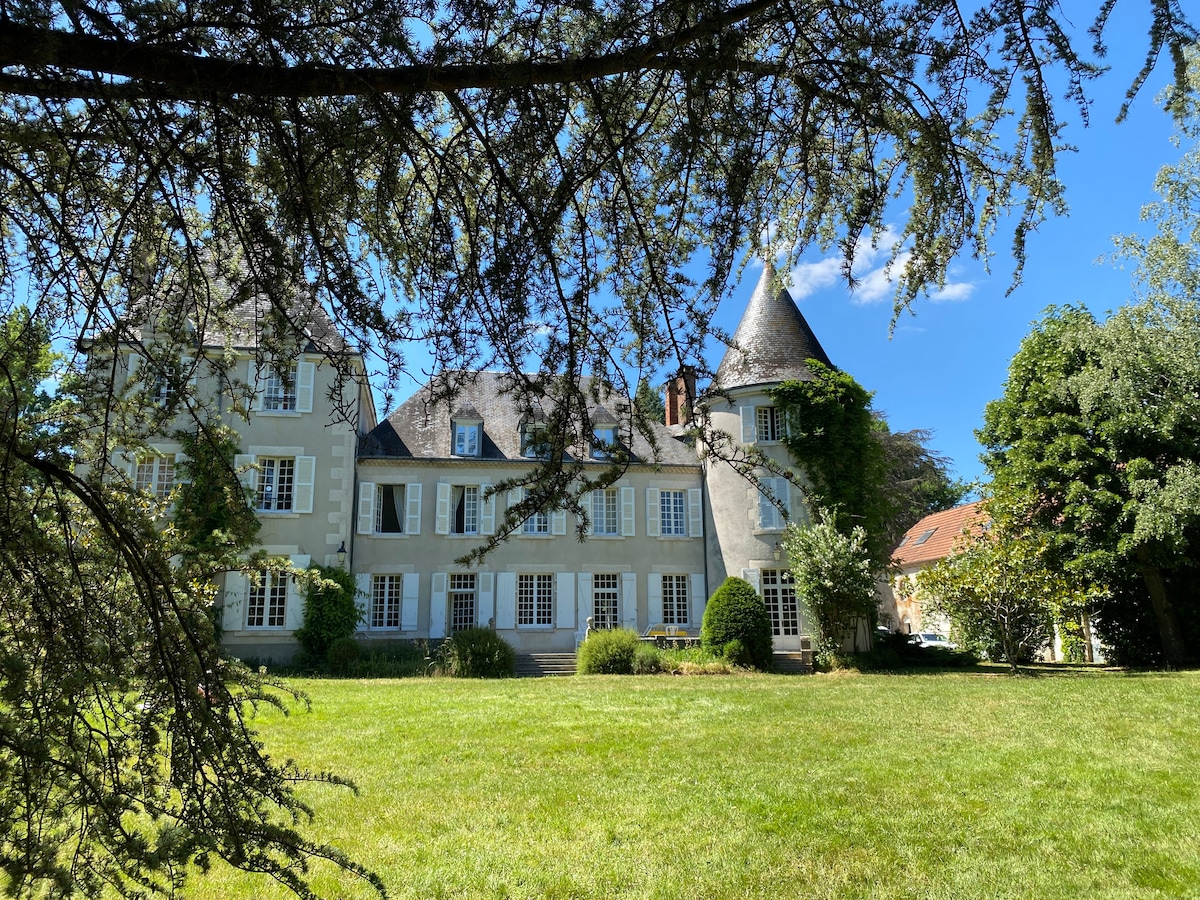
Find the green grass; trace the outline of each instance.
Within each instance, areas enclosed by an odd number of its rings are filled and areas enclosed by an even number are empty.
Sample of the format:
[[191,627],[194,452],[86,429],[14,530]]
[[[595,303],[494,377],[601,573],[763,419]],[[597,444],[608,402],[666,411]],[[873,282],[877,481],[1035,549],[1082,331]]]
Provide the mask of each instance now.
[[[319,815],[314,831],[377,870],[395,898],[1087,898],[1200,896],[1200,674],[1012,677],[974,673],[885,676],[592,677],[474,682],[440,679],[299,682],[313,698],[313,712],[263,716],[260,727],[271,752],[356,779],[361,795],[330,786],[305,788]],[[190,885],[189,898],[275,898],[289,895],[263,879],[217,869]],[[316,885],[333,897],[370,896],[350,879],[321,872]]]

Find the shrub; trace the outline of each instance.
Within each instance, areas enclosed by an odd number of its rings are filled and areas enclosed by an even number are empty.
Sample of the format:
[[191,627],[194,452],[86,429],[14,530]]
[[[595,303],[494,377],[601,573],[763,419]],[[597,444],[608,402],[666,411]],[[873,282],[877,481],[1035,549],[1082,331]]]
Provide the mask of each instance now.
[[515,676],[515,650],[493,630],[483,627],[476,627],[455,632],[443,646],[442,652],[447,674],[462,678],[499,678]]
[[663,671],[663,663],[659,649],[654,646],[639,642],[639,646],[636,648],[632,668],[633,674],[638,675],[657,674]]
[[361,650],[358,643],[351,637],[344,636],[338,638],[329,645],[325,655],[326,663],[331,671],[338,674],[347,674],[361,655]]
[[750,665],[750,655],[743,641],[739,638],[735,638],[724,645],[720,656],[731,664],[743,666]]
[[641,642],[637,633],[629,629],[607,629],[605,630],[593,630],[584,642],[580,645],[577,655],[577,671],[581,674],[632,674],[634,670],[634,660]]
[[727,657],[725,647],[732,642],[739,641],[742,649],[733,648],[743,656],[742,664],[765,670],[770,669],[772,664],[772,628],[769,614],[763,601],[750,583],[740,578],[730,577],[714,593],[706,606],[701,629],[701,642],[703,647],[715,656]]
[[304,618],[302,626],[294,635],[310,659],[328,660],[327,654],[334,643],[343,638],[350,638],[355,632],[363,615],[355,601],[356,588],[353,576],[347,571],[339,567],[312,566],[309,571],[310,575],[305,591]]

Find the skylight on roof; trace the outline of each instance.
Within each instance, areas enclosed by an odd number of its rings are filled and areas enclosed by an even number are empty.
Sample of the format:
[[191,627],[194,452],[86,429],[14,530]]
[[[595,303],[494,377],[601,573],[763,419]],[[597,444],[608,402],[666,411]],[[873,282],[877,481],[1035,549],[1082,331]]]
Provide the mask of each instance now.
[[918,537],[914,543],[914,546],[923,544],[929,540],[935,532],[937,528],[933,528],[924,532]]

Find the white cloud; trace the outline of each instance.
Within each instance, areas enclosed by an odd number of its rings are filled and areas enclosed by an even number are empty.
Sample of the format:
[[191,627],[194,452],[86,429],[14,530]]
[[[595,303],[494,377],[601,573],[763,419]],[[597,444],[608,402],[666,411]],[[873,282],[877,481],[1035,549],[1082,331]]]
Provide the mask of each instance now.
[[841,275],[841,259],[837,257],[828,257],[814,263],[802,262],[791,270],[789,287],[793,296],[798,300],[836,283]]
[[954,302],[968,299],[973,293],[975,285],[969,282],[952,282],[946,284],[944,288],[931,294],[930,299],[934,302]]
[[892,271],[900,272],[906,266],[911,255],[909,251],[904,251],[895,260],[890,267],[885,263],[865,273],[855,273],[859,283],[852,295],[852,302],[862,305],[880,302],[888,299],[894,294],[895,286],[891,275]]

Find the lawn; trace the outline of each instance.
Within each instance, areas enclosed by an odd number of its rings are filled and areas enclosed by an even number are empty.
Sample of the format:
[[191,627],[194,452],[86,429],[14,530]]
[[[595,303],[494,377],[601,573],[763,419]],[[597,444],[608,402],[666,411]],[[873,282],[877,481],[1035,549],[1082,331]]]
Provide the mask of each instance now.
[[[434,679],[299,682],[313,699],[312,712],[264,713],[259,726],[271,752],[354,778],[361,794],[325,785],[304,791],[319,813],[314,831],[376,869],[395,898],[1087,898],[1200,896],[1200,673],[1141,675],[1083,673],[1016,678],[995,674],[957,673],[898,676],[593,677],[481,682]],[[216,869],[192,883],[188,897],[216,899],[289,897],[270,881]],[[370,892],[346,879],[322,874],[316,884],[331,897],[367,897]]]

